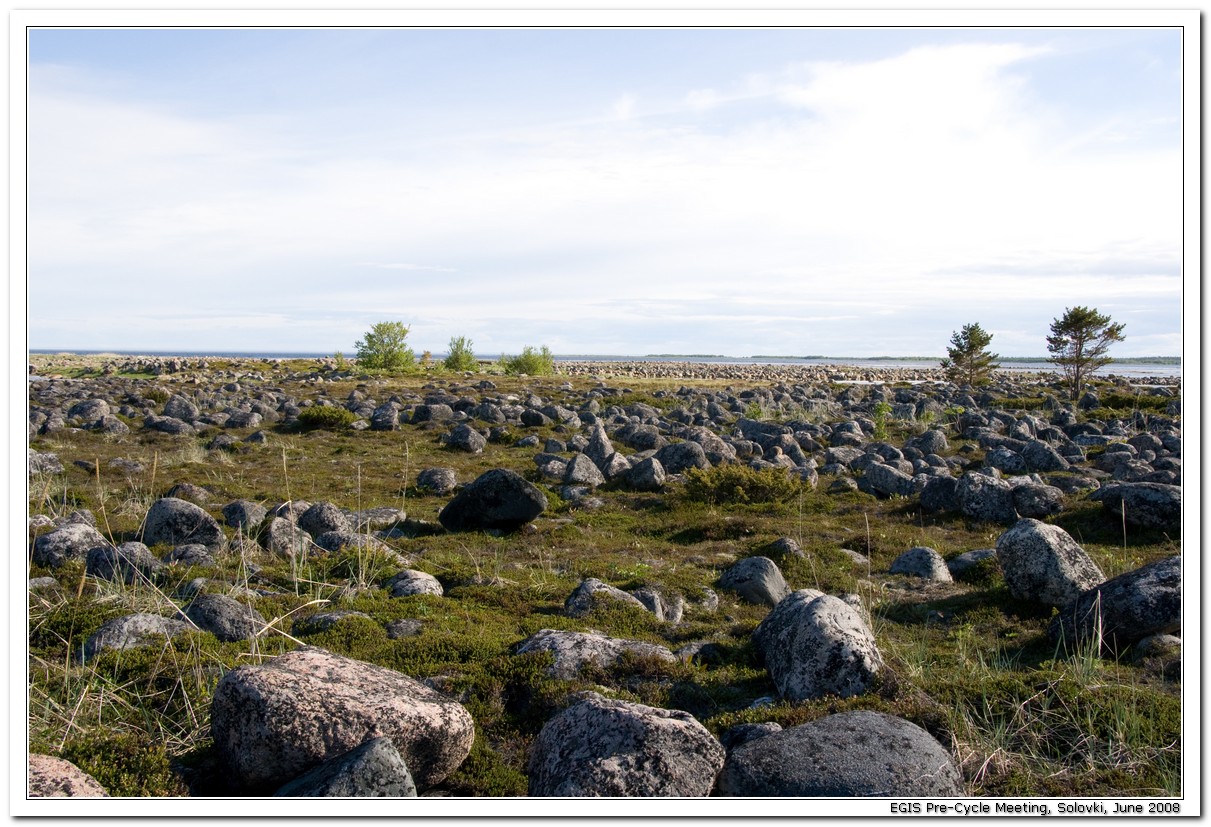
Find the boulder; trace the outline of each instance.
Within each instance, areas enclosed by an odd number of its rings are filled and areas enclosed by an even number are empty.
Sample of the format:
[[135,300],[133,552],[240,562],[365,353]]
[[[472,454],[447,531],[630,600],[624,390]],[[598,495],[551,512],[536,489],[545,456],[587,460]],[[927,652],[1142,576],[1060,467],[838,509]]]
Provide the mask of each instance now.
[[604,484],[606,480],[603,474],[596,464],[583,452],[575,456],[567,464],[563,482],[569,485],[584,485],[594,488]]
[[626,701],[606,699],[590,691],[545,724],[534,743],[529,766],[529,792],[530,796],[591,797],[615,796],[638,797],[704,797],[709,794],[725,757],[722,745],[689,713],[651,707]]
[[362,798],[381,797],[402,798],[417,797],[416,787],[405,763],[390,737],[383,736],[369,740],[347,753],[329,759],[317,767],[283,786],[274,793],[274,797],[317,797]]
[[647,658],[676,663],[676,656],[666,647],[629,639],[611,638],[598,633],[566,631],[543,629],[521,642],[514,651],[518,655],[534,652],[551,652],[555,663],[547,670],[549,675],[566,680],[573,680],[586,665],[594,664],[602,668],[610,668],[625,656]]
[[386,583],[386,588],[390,590],[393,597],[401,597],[424,594],[443,596],[444,590],[440,582],[434,576],[419,570],[404,570],[393,577]]
[[487,444],[487,439],[475,429],[466,424],[460,424],[452,430],[446,439],[446,444],[449,448],[472,454],[482,454]]
[[439,495],[444,496],[454,491],[457,485],[457,475],[454,469],[443,467],[437,468],[428,468],[421,471],[417,477],[416,484],[418,488]]
[[913,576],[936,582],[952,582],[953,579],[944,559],[936,550],[926,547],[914,547],[898,556],[889,569],[890,573]]
[[105,650],[124,650],[143,646],[162,645],[165,638],[172,637],[195,628],[183,620],[147,613],[138,613],[112,619],[103,624],[86,642],[83,649],[83,661],[89,661]]
[[89,550],[86,560],[86,573],[102,579],[132,584],[138,581],[150,581],[163,567],[163,563],[153,555],[144,544],[132,541],[124,543],[116,548],[107,543]]
[[1025,517],[999,536],[996,544],[997,556],[1007,586],[1014,597],[1062,608],[1086,590],[1105,581],[1103,573],[1071,536],[1059,527]]
[[957,493],[958,480],[948,475],[939,475],[929,477],[920,494],[920,506],[927,512],[953,511],[959,508]]
[[238,500],[224,506],[221,512],[228,526],[240,530],[246,534],[253,532],[261,525],[268,513],[267,509],[258,503],[248,500]]
[[652,492],[661,490],[665,484],[666,474],[663,465],[653,456],[640,461],[622,474],[625,485],[634,490]]
[[667,474],[678,474],[690,468],[709,469],[711,466],[701,445],[691,441],[666,445],[655,454],[655,459],[659,461]]
[[845,698],[869,691],[883,667],[883,660],[870,630],[859,612],[840,599],[808,589],[792,593],[778,604],[753,632],[752,641],[762,653],[768,671],[783,698],[793,701],[809,700],[832,694]]
[[1120,519],[1125,519],[1127,523],[1135,526],[1173,532],[1181,531],[1182,492],[1179,486],[1150,482],[1135,482],[1106,485],[1090,495],[1088,499],[1101,502],[1104,509]]
[[1115,656],[1142,639],[1155,635],[1172,634],[1181,629],[1181,556],[1174,556],[1117,576],[1087,590],[1052,619],[1048,632],[1052,642],[1062,642],[1067,652],[1072,653],[1091,641],[1100,641],[1100,652],[1108,656]]
[[225,675],[215,687],[211,715],[211,728],[217,754],[239,787],[249,790],[274,790],[332,758],[343,755],[375,737],[389,737],[408,768],[418,789],[433,787],[459,766],[469,753],[474,737],[474,722],[466,709],[450,698],[399,672],[344,657],[315,647],[303,647],[259,665],[238,667]]
[[1028,440],[1021,454],[1023,459],[1031,471],[1044,472],[1066,471],[1069,467],[1068,461],[1054,448],[1049,444],[1041,440]]
[[956,502],[960,511],[965,515],[978,521],[1011,524],[1017,520],[1018,516],[1014,507],[1012,489],[1008,483],[994,477],[974,472],[967,472],[958,480],[955,491]]
[[547,498],[539,489],[515,472],[504,469],[495,469],[486,472],[464,488],[439,514],[439,520],[447,530],[457,531],[494,529],[504,531],[514,531],[539,516],[547,507]]
[[302,555],[312,544],[312,540],[309,534],[300,528],[295,520],[284,517],[275,516],[267,519],[260,532],[259,541],[266,550],[281,557],[290,558]]
[[718,780],[717,791],[724,796],[769,797],[955,797],[964,795],[962,776],[949,752],[925,730],[904,719],[878,712],[863,710],[835,714],[742,744],[730,753]]
[[208,513],[198,506],[177,498],[166,497],[156,501],[149,510],[144,521],[141,540],[150,547],[162,543],[174,545],[193,543],[201,544],[213,551],[221,549],[226,541],[220,525]]
[[30,798],[99,798],[108,797],[106,790],[90,775],[74,764],[64,759],[41,754],[31,753],[29,757],[26,794]]
[[894,496],[908,497],[912,495],[916,489],[913,477],[888,465],[880,463],[872,463],[865,471],[864,480],[877,495],[885,497]]
[[722,588],[736,592],[746,602],[774,607],[791,592],[780,570],[774,561],[764,556],[743,558],[721,574],[718,585]]
[[637,597],[595,578],[585,578],[565,601],[564,614],[570,617],[583,617],[592,611],[596,602],[600,600],[614,600],[648,609]]
[[182,610],[182,614],[200,629],[211,632],[221,641],[228,642],[253,639],[267,627],[265,619],[252,607],[224,594],[204,594],[196,597]]
[[348,516],[341,508],[330,502],[317,502],[308,507],[298,518],[298,527],[313,537],[332,531],[349,532],[353,530],[353,526]]
[[63,525],[53,531],[40,536],[35,541],[31,559],[34,564],[50,568],[59,568],[71,559],[84,559],[92,548],[109,545],[104,536],[92,526],[85,523],[74,522]]
[[1029,482],[1025,482],[1017,485],[1012,485],[1012,499],[1014,508],[1021,517],[1040,519],[1060,513],[1063,508],[1063,492],[1057,487]]

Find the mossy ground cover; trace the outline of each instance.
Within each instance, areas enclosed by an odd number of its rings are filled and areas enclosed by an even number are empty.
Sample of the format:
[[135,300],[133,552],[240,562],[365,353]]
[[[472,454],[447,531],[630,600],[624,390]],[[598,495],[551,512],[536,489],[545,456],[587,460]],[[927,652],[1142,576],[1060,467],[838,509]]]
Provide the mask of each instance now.
[[[315,551],[292,563],[265,553],[226,553],[215,570],[173,568],[155,584],[117,585],[87,577],[79,561],[53,572],[31,566],[30,576],[54,575],[60,586],[29,594],[30,750],[68,757],[90,772],[114,795],[159,796],[222,794],[209,734],[209,699],[221,674],[307,643],[404,672],[460,699],[477,721],[471,756],[442,788],[466,796],[523,795],[529,748],[541,727],[573,692],[590,688],[637,702],[687,710],[718,735],[737,722],[776,721],[787,727],[845,709],[874,708],[915,720],[953,749],[973,795],[1171,795],[1180,792],[1181,742],[1180,683],[1135,665],[1128,651],[1119,662],[1057,650],[1045,638],[1052,611],[1012,599],[994,566],[984,566],[957,584],[936,587],[886,573],[893,559],[912,546],[930,546],[946,557],[994,545],[1003,528],[952,515],[925,515],[912,500],[880,500],[857,492],[831,494],[784,480],[776,484],[731,469],[653,494],[603,488],[598,509],[562,501],[550,487],[551,508],[534,523],[513,535],[435,533],[389,539],[389,547],[441,581],[446,595],[393,598],[383,585],[400,567],[383,554]],[[463,483],[492,468],[510,468],[543,485],[528,449],[493,441],[480,456],[449,450],[439,440],[444,429],[409,425],[391,432],[265,427],[269,441],[230,452],[205,450],[214,433],[182,438],[146,431],[131,421],[132,433],[115,437],[77,430],[33,439],[31,448],[57,453],[66,470],[30,478],[29,513],[57,517],[87,507],[103,533],[118,542],[136,538],[148,506],[179,482],[205,487],[212,515],[231,500],[331,502],[353,511],[383,505],[405,509],[411,519],[433,522],[448,500],[415,487],[421,468],[449,466]],[[860,595],[890,670],[880,691],[848,700],[833,698],[794,704],[779,701],[749,637],[768,610],[717,588],[717,578],[736,558],[773,555],[791,587]],[[198,576],[244,600],[248,586],[264,593],[253,602],[270,626],[258,640],[225,644],[202,632],[81,663],[79,649],[105,620],[138,610],[170,615],[184,585]],[[513,655],[517,643],[543,628],[596,631],[676,648],[700,640],[716,644],[709,660],[671,663],[632,658],[614,670],[587,669],[571,682],[549,676],[549,655]],[[1122,526],[1091,502],[1073,496],[1055,522],[1080,541],[1108,577],[1180,552],[1181,538]],[[586,576],[626,589],[651,586],[686,600],[684,619],[673,625],[633,607],[604,603],[581,619],[564,615],[564,600]],[[470,390],[475,380],[429,376],[353,378],[320,385],[327,399],[340,400],[359,386],[378,400],[430,386]],[[617,380],[602,405],[642,403],[667,411],[681,382]],[[498,394],[535,394],[559,403],[565,380],[580,391],[597,384],[585,379],[494,377]],[[325,631],[296,634],[294,621],[332,607],[364,612]],[[392,640],[385,625],[401,618],[421,621],[419,634]],[[778,557],[770,545],[781,536],[796,539],[805,555]],[[568,440],[574,432],[556,425],[513,430]],[[718,590],[719,606],[711,611],[702,602],[705,587]],[[317,398],[317,388],[299,381],[289,392]],[[143,470],[115,470],[114,459],[136,460]],[[870,566],[856,566],[841,548],[867,555]],[[913,428],[893,421],[890,436],[902,440]],[[177,392],[172,378],[145,382]]]

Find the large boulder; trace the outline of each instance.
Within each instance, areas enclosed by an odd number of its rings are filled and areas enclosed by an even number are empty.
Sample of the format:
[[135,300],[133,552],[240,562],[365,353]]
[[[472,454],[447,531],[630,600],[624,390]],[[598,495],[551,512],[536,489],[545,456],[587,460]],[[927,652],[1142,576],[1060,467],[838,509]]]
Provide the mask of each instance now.
[[534,652],[550,652],[554,658],[554,664],[547,670],[551,676],[566,680],[574,679],[583,667],[591,663],[603,668],[610,668],[625,656],[647,658],[676,663],[676,657],[665,647],[639,641],[606,637],[597,633],[565,631],[543,629],[518,644],[514,652],[519,655]]
[[563,481],[566,485],[585,485],[593,488],[605,484],[606,478],[596,464],[585,453],[579,453],[567,463]]
[[653,455],[638,462],[622,474],[625,485],[634,490],[654,492],[662,489],[666,479],[665,468]]
[[487,444],[487,439],[480,433],[469,425],[464,423],[455,427],[446,439],[446,444],[449,448],[472,454],[482,454]]
[[308,507],[298,518],[298,527],[313,537],[333,531],[350,532],[354,527],[349,517],[341,508],[330,502],[317,502]]
[[457,486],[457,474],[454,469],[445,467],[425,468],[418,474],[416,484],[418,488],[435,494],[444,496],[454,491]]
[[1175,532],[1180,530],[1182,501],[1180,486],[1151,482],[1132,482],[1107,485],[1090,495],[1089,500],[1100,501],[1106,511],[1134,526]]
[[742,744],[731,751],[718,780],[718,793],[727,796],[766,797],[954,797],[964,795],[962,776],[949,752],[926,731],[907,720],[878,712],[862,710],[831,715]]
[[124,543],[116,548],[107,543],[89,550],[86,559],[86,572],[91,575],[103,579],[131,584],[140,581],[146,582],[151,580],[163,566],[162,562],[154,556],[144,544],[132,541]]
[[1068,652],[1074,652],[1091,641],[1100,641],[1100,653],[1113,656],[1149,636],[1174,633],[1181,629],[1181,556],[1174,556],[1123,574],[1088,589],[1053,618],[1048,631],[1052,642],[1062,642]]
[[39,536],[35,541],[31,559],[34,564],[50,568],[58,568],[73,559],[85,559],[89,551],[94,548],[109,545],[104,536],[92,526],[82,522],[70,522],[46,534]]
[[64,759],[41,754],[31,753],[29,759],[27,781],[27,797],[32,798],[99,798],[108,797],[106,790],[90,775],[74,764]]
[[870,629],[857,610],[840,599],[808,589],[792,593],[778,604],[753,632],[752,640],[762,654],[768,671],[782,697],[792,701],[810,700],[833,694],[844,698],[863,693],[872,688],[884,664]]
[[548,502],[542,491],[515,472],[504,469],[495,469],[486,472],[464,488],[439,514],[439,520],[446,529],[452,531],[483,530],[493,529],[505,531],[513,531],[533,520],[546,509]]
[[884,497],[899,496],[904,497],[911,496],[916,489],[913,477],[888,465],[880,463],[872,463],[865,471],[864,480],[876,494]]
[[1104,581],[1104,574],[1069,534],[1059,527],[1025,517],[999,536],[996,545],[998,560],[1007,586],[1014,597],[1062,608],[1086,590]]
[[182,614],[200,629],[210,632],[221,641],[228,642],[253,639],[266,629],[267,624],[264,618],[252,607],[224,594],[204,594],[196,597],[182,610]]
[[736,592],[746,602],[761,605],[775,606],[792,592],[775,562],[763,555],[740,560],[724,572],[717,583],[722,588]]
[[177,545],[192,543],[202,544],[212,551],[220,550],[225,545],[225,537],[217,521],[204,510],[198,506],[177,498],[166,497],[154,502],[145,518],[141,540],[148,546],[163,544]]
[[351,798],[387,797],[396,798],[417,797],[416,787],[404,761],[391,738],[385,736],[369,740],[347,753],[330,759],[305,774],[281,787],[274,793],[274,797],[328,797]]
[[1021,517],[1040,519],[1060,513],[1063,508],[1063,492],[1057,487],[1029,482],[1025,482],[1012,486],[1012,497],[1014,508]]
[[945,560],[936,550],[926,547],[914,547],[898,556],[889,569],[890,573],[913,576],[936,582],[952,582],[952,576]]
[[269,512],[262,504],[248,500],[238,500],[228,504],[222,508],[222,513],[227,525],[246,534],[253,533],[261,524]]
[[689,713],[605,698],[591,692],[546,723],[534,743],[530,761],[529,792],[530,796],[591,797],[614,796],[639,797],[704,797],[709,794],[726,755],[721,744]]
[[581,583],[569,596],[565,601],[564,612],[569,617],[582,617],[589,614],[594,608],[597,602],[603,600],[613,600],[620,601],[625,604],[631,604],[641,608],[647,608],[637,597],[595,578],[585,578]]
[[702,446],[696,442],[689,441],[666,445],[655,454],[655,458],[659,461],[666,472],[670,474],[678,474],[690,468],[707,469],[711,467]]
[[303,647],[259,665],[238,667],[225,675],[215,687],[211,715],[211,727],[217,753],[239,787],[255,791],[272,791],[328,760],[351,751],[370,739],[389,736],[410,771],[417,787],[422,790],[437,784],[461,764],[469,753],[474,737],[474,724],[469,712],[454,700],[399,672],[344,657],[315,647]]

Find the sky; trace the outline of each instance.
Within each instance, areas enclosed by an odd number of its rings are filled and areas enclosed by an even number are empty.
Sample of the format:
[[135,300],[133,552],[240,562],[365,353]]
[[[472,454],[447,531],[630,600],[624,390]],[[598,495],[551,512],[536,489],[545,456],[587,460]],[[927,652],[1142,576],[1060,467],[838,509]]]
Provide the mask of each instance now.
[[943,355],[950,336],[967,323],[981,323],[1001,355],[1045,355],[1048,326],[1070,306],[1092,306],[1127,326],[1116,356],[1178,355],[1182,349],[1182,41],[1180,28],[779,28],[411,29],[32,29],[28,37],[27,270],[29,348],[65,349],[353,353],[358,338],[378,321],[403,321],[413,349],[443,352],[452,336],[468,336],[481,358],[544,344],[559,353],[879,356]]

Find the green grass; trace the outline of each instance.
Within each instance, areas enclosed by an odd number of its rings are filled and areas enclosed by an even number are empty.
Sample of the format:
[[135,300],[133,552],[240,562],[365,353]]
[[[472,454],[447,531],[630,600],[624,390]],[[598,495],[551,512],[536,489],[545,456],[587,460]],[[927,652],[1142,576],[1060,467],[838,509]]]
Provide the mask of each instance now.
[[[217,571],[173,570],[156,586],[119,587],[86,577],[80,562],[55,572],[61,591],[30,594],[30,749],[76,760],[114,794],[144,796],[221,793],[209,732],[209,702],[215,684],[227,670],[289,650],[298,640],[434,682],[461,700],[477,722],[472,755],[442,786],[456,795],[524,795],[526,761],[535,735],[572,692],[593,687],[620,698],[689,711],[717,735],[736,723],[773,720],[787,727],[845,709],[870,708],[901,715],[926,727],[955,751],[973,795],[1177,794],[1180,784],[1180,702],[1178,685],[1131,663],[1057,652],[1045,641],[1050,612],[1012,599],[991,562],[955,585],[932,589],[885,573],[892,560],[911,546],[930,546],[946,556],[994,545],[1003,527],[972,523],[958,515],[923,515],[912,500],[879,500],[857,492],[835,495],[810,490],[781,472],[754,472],[738,465],[694,475],[661,495],[604,488],[602,509],[578,509],[548,489],[552,507],[526,530],[501,537],[471,532],[389,540],[392,550],[441,581],[446,596],[393,598],[380,586],[401,567],[383,554],[315,551],[297,565],[265,554],[247,561],[224,554]],[[217,430],[188,438],[141,431],[113,438],[85,431],[34,438],[33,449],[58,453],[66,470],[31,480],[29,511],[53,516],[88,507],[102,532],[116,541],[135,538],[147,507],[177,482],[192,482],[211,491],[210,514],[234,499],[328,501],[352,510],[382,505],[405,508],[410,518],[434,522],[448,500],[414,488],[423,467],[451,466],[463,483],[494,467],[512,468],[537,481],[531,451],[490,442],[481,456],[445,450],[436,431],[407,425],[393,433],[328,429],[294,433],[268,424],[269,442],[232,455],[204,449]],[[762,554],[780,537],[795,538],[805,555],[777,560],[790,587],[861,595],[895,679],[868,696],[751,708],[753,700],[776,693],[748,637],[768,611],[717,587],[718,575],[737,559]],[[278,594],[256,598],[255,607],[274,627],[255,643],[222,644],[203,632],[81,664],[73,655],[104,621],[134,611],[168,611],[178,586],[202,575],[217,583],[246,584],[249,562],[260,567],[255,586]],[[570,682],[548,677],[549,655],[513,656],[517,643],[543,628],[598,631],[675,648],[700,639],[715,642],[718,659],[704,665],[633,659],[611,670],[589,669]],[[1078,496],[1053,521],[1074,535],[1109,577],[1181,551],[1180,538],[1123,526]],[[583,619],[563,615],[564,599],[589,575],[628,590],[647,585],[687,601],[684,619],[675,626],[633,607],[604,601]],[[371,377],[362,391],[379,402],[435,384],[462,396],[479,394],[461,379],[426,377]],[[665,410],[682,404],[667,380],[626,380],[627,389],[600,400],[603,407],[641,402]],[[560,377],[522,379],[495,376],[498,394],[533,392],[554,403],[569,402]],[[294,635],[293,619],[332,607],[365,612],[324,632]],[[284,378],[297,364],[265,369],[265,380],[316,399],[316,387]],[[421,633],[394,641],[386,636],[385,624],[404,617],[422,621]],[[324,382],[327,399],[341,400],[362,382]],[[132,475],[109,467],[115,458],[138,459],[146,470]],[[716,590],[720,607],[711,613],[699,603],[705,588]],[[516,435],[572,436],[549,428],[514,428]],[[887,422],[894,440],[913,432],[911,423]],[[868,555],[871,567],[853,565],[842,547]],[[98,463],[94,474],[72,464],[78,458]],[[176,390],[174,377],[160,377],[154,387]],[[575,379],[582,392],[596,382]]]

